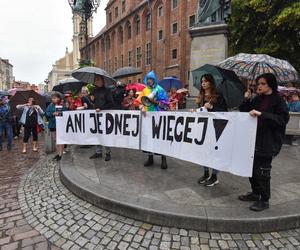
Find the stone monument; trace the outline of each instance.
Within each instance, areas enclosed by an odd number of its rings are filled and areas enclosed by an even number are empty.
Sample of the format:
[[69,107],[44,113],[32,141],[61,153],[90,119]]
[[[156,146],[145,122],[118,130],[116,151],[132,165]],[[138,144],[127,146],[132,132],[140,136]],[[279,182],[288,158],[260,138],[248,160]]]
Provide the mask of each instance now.
[[190,69],[191,73],[190,82],[190,92],[192,96],[197,96],[199,91],[194,86],[194,81],[200,81],[200,79],[193,79],[192,75],[192,71],[206,64],[215,64],[223,60],[227,57],[228,45],[228,40],[227,36],[228,32],[228,26],[226,23],[231,13],[231,0],[199,0],[198,9],[198,18],[197,22],[194,27],[190,28],[190,34],[192,39],[191,46],[191,56]]

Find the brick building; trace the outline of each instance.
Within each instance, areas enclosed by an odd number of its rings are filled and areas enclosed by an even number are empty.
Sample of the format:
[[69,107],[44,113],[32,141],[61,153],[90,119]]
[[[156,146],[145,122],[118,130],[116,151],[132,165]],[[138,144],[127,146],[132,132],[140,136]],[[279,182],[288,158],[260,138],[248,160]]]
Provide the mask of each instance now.
[[100,33],[90,40],[87,46],[81,49],[82,56],[93,60],[96,66],[106,69],[111,74],[119,68],[127,66],[142,68],[143,74],[123,80],[130,82],[141,81],[144,75],[153,68],[160,79],[166,76],[175,76],[181,79],[184,83],[188,83],[189,76],[190,54],[190,46],[191,40],[189,32],[189,28],[194,25],[196,20],[198,1],[194,0],[110,0],[106,8],[106,26]]

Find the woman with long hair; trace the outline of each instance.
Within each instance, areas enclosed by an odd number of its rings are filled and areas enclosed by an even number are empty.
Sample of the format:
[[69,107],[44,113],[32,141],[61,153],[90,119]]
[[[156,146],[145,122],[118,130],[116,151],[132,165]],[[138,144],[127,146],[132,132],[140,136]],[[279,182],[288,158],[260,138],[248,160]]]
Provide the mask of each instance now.
[[40,126],[43,127],[44,125],[43,118],[42,120],[42,115],[44,115],[44,112],[38,104],[37,106],[33,97],[29,97],[28,99],[28,103],[21,105],[17,105],[16,109],[23,110],[22,115],[20,119],[20,123],[23,124],[24,128],[23,147],[22,153],[25,154],[27,153],[27,145],[30,137],[32,134],[33,140],[33,146],[32,148],[33,152],[37,152],[38,150],[37,144],[38,140],[38,131]]
[[[228,111],[226,102],[222,95],[223,94],[218,93],[217,90],[215,81],[214,77],[210,74],[206,74],[201,77],[201,85],[199,95],[196,100],[196,105],[197,103],[198,107],[204,111],[211,112],[224,112]],[[218,176],[218,170],[213,169],[212,171],[212,175],[210,177],[209,169],[208,167],[204,167],[204,174],[198,181],[199,184],[204,184],[204,186],[209,187],[215,186],[219,183]]]

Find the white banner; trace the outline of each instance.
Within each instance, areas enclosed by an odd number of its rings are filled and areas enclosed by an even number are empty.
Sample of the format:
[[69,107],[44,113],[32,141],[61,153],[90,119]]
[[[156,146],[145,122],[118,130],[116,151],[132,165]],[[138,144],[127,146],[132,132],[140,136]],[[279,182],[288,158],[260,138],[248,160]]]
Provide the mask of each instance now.
[[57,118],[57,140],[58,144],[100,145],[124,148],[139,149],[150,152],[162,154],[201,165],[217,169],[221,171],[229,172],[236,175],[248,177],[252,176],[252,170],[256,135],[257,119],[253,118],[247,113],[232,112],[220,113],[209,113],[199,112],[195,113],[185,112],[148,112],[144,118],[139,111],[108,111],[97,113],[94,111],[71,111],[64,112],[62,117]]
[[199,112],[195,113],[183,112],[153,112],[147,114],[142,123],[142,138],[141,149],[147,151],[162,154],[201,165],[209,167],[222,171],[229,172],[236,175],[248,177],[252,176],[252,172],[256,135],[257,119],[252,118],[248,113],[231,112],[221,113],[211,113]]
[[57,143],[60,144],[94,145],[102,145],[104,146],[136,149],[140,149],[140,135],[141,117],[139,111],[104,111],[98,113],[94,111],[69,111],[67,112],[63,112],[63,116],[57,118]]

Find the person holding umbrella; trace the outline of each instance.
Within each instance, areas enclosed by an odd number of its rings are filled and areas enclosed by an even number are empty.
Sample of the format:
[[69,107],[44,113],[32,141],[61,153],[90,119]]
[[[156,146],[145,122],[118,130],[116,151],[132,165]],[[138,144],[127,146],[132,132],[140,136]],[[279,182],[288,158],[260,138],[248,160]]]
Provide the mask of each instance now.
[[269,208],[269,200],[271,196],[270,188],[271,170],[272,166],[271,165],[273,158],[279,154],[284,140],[286,125],[289,120],[289,115],[287,107],[283,99],[279,95],[278,90],[278,84],[275,76],[271,73],[266,73],[261,75],[256,79],[257,87],[257,96],[251,100],[251,92],[249,89],[245,94],[245,101],[240,107],[240,111],[245,112],[249,112],[250,115],[258,119],[256,141],[254,158],[253,173],[250,182],[252,190],[250,193],[237,197],[242,201],[251,201],[255,203],[249,208],[254,211],[262,211]]
[[40,126],[44,127],[44,123],[42,117],[41,117],[44,113],[44,112],[40,106],[36,104],[35,100],[32,96],[28,98],[28,103],[20,105],[17,105],[16,108],[20,110],[23,110],[22,115],[20,119],[20,123],[23,124],[24,128],[23,147],[22,153],[25,154],[27,151],[27,145],[30,137],[32,134],[33,140],[33,152],[37,152],[38,150],[37,146],[38,136],[38,130]]
[[5,101],[5,97],[1,95],[0,100],[0,151],[2,151],[2,138],[5,133],[6,133],[7,139],[7,148],[9,152],[12,148],[13,133],[12,130],[12,123],[13,119],[10,107]]
[[[201,83],[200,92],[198,98],[196,99],[196,103],[200,109],[201,111],[201,109],[208,112],[224,112],[228,111],[226,102],[223,96],[219,93],[217,93],[216,85],[214,77],[210,74],[204,74],[201,78]],[[204,184],[204,186],[208,187],[212,187],[218,184],[219,184],[218,175],[218,170],[213,169],[212,171],[212,175],[210,177],[209,169],[208,167],[204,167],[204,174],[198,181],[199,184]]]
[[[97,75],[96,74],[94,85],[95,83],[95,87],[93,91],[91,96],[94,101],[94,107],[96,110],[96,112],[100,112],[104,110],[112,109],[114,106],[114,102],[112,94],[110,90],[111,89],[106,88],[103,76]],[[97,146],[96,145],[96,150],[95,154],[90,157],[90,159],[94,159],[101,158],[103,157],[102,150],[102,146],[101,145]],[[106,153],[105,161],[110,161],[111,159],[111,150],[109,147],[105,147]]]

